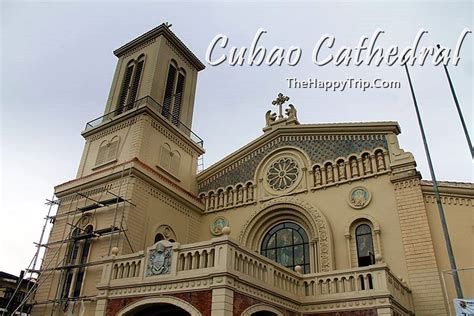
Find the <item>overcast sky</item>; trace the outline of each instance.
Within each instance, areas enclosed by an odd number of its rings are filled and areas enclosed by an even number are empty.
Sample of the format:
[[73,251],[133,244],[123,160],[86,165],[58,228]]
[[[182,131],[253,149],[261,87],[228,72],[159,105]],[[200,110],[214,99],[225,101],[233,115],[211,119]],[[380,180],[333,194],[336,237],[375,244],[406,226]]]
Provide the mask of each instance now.
[[[16,274],[27,266],[34,252],[33,242],[38,240],[47,208],[43,201],[53,195],[53,186],[75,177],[84,143],[80,133],[87,121],[102,115],[115,68],[117,58],[111,53],[114,49],[166,21],[173,24],[172,29],[204,63],[207,47],[219,32],[230,37],[228,46],[249,47],[257,30],[263,27],[267,32],[260,41],[269,50],[275,45],[283,47],[299,46],[303,53],[297,66],[230,66],[226,63],[216,67],[208,65],[199,75],[193,129],[205,142],[204,162],[207,167],[262,134],[265,113],[278,92],[283,92],[297,108],[300,123],[379,121],[398,121],[401,127],[400,143],[402,148],[413,153],[424,179],[430,178],[404,69],[399,66],[317,66],[310,61],[313,48],[322,35],[329,34],[336,38],[333,49],[322,50],[323,54],[336,53],[341,46],[355,47],[362,36],[371,37],[377,28],[384,30],[377,43],[381,48],[397,45],[402,49],[412,44],[418,31],[423,28],[430,32],[421,39],[420,46],[432,46],[438,43],[454,49],[462,30],[466,28],[473,29],[473,2],[414,2],[384,1],[378,4],[367,2],[214,2],[174,2],[106,1],[97,3],[64,1],[1,1],[1,59],[0,228],[0,270]],[[470,156],[443,69],[432,65],[430,60],[423,65],[410,68],[424,122],[438,179],[443,180],[472,182],[473,172]],[[349,78],[369,80],[378,79],[401,81],[401,88],[368,90],[350,89],[343,92],[328,92],[317,89],[289,89],[286,77],[295,77],[299,79],[342,80]],[[473,38],[471,33],[465,39],[459,64],[449,68],[467,122],[472,135]]]

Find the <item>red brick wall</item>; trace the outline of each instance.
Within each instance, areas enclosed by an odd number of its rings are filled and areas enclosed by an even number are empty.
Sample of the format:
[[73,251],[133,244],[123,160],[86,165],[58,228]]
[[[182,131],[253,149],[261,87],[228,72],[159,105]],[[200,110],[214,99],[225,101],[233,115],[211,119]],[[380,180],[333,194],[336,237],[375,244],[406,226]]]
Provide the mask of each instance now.
[[186,293],[182,293],[172,294],[172,296],[179,298],[190,303],[201,312],[202,316],[211,316],[212,296],[212,290],[206,291],[192,292]]
[[[256,304],[258,304],[265,303],[261,301],[244,295],[237,292],[234,292],[233,309],[233,314],[236,315],[241,315],[242,312],[248,308]],[[281,310],[280,308],[274,307],[282,311],[285,316],[295,316],[299,314],[292,312],[284,310]]]
[[[184,300],[192,305],[201,312],[203,316],[211,316],[212,293],[211,289],[210,290],[202,291],[183,293],[165,294],[161,294],[175,297]],[[124,298],[112,299],[108,300],[106,310],[106,316],[115,316],[121,310],[127,306],[134,303],[139,300],[154,297],[152,296],[141,296],[139,297]]]
[[107,316],[113,316],[115,315],[122,309],[138,300],[145,298],[143,297],[134,297],[130,298],[125,298],[113,299],[107,300],[106,315]]

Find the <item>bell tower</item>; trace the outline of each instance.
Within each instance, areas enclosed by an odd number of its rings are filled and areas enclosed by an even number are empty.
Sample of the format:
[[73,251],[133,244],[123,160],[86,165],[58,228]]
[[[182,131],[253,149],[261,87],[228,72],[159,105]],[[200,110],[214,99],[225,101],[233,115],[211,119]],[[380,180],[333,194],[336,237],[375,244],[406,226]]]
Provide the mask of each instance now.
[[163,24],[133,40],[114,51],[115,56],[119,57],[105,112],[106,114],[116,110],[118,115],[132,105],[134,101],[149,96],[162,105],[161,114],[171,120],[174,125],[182,124],[191,129],[197,76],[197,72],[206,68],[199,60],[170,29],[168,24]]
[[[88,122],[81,135],[86,139],[76,178],[54,187],[58,209],[50,235],[44,262],[55,266],[47,276],[43,275],[45,282],[37,291],[37,299],[49,303],[37,308],[47,314],[53,314],[60,306],[65,312],[68,308],[68,302],[97,295],[96,283],[108,259],[111,255],[133,253],[145,249],[159,240],[166,239],[171,242],[190,243],[198,240],[201,216],[204,206],[197,196],[197,160],[204,152],[202,140],[191,130],[196,86],[198,72],[206,68],[199,60],[170,29],[168,25],[162,24],[114,51],[118,62],[103,115]],[[93,304],[86,308],[87,316],[96,308]]]
[[[77,175],[81,178],[106,166],[110,167],[135,158],[162,172],[188,190],[195,192],[195,178],[197,166],[197,159],[203,152],[203,142],[191,129],[198,72],[206,68],[199,60],[170,29],[169,24],[162,24],[115,50],[114,54],[119,58],[103,116],[88,122],[82,135],[86,138],[86,144]],[[123,132],[122,125],[129,124],[132,117],[143,124],[142,120],[151,120],[141,129],[132,129],[135,135]],[[112,125],[121,130],[114,138],[100,137],[105,129]],[[149,115],[137,116],[145,112]],[[153,127],[158,133],[152,132]],[[100,138],[102,142],[95,141]]]

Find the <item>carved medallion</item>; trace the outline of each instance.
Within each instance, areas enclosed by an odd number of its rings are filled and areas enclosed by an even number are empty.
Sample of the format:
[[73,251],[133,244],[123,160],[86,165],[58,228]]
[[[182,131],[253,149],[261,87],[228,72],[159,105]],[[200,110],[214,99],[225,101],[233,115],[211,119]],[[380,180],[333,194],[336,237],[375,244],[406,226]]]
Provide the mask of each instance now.
[[369,204],[371,199],[371,195],[369,191],[364,187],[354,187],[350,192],[348,198],[348,202],[351,207],[357,209],[361,209],[365,207]]
[[278,191],[282,191],[291,187],[295,183],[298,178],[299,174],[299,168],[297,163],[294,159],[290,158],[281,158],[272,163],[269,168],[267,172],[267,183],[273,190]]
[[229,226],[228,220],[224,217],[216,217],[212,224],[210,228],[213,235],[218,236],[222,235],[222,230],[225,226]]
[[157,243],[154,249],[149,250],[148,257],[148,262],[146,270],[146,276],[162,275],[170,273],[172,254],[172,247],[165,247],[161,241]]

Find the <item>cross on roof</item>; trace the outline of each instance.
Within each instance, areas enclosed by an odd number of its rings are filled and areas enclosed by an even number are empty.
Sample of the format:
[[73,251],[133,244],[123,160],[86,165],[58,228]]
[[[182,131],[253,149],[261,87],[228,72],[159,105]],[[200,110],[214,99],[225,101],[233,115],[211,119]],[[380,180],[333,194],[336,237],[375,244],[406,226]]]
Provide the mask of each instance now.
[[279,118],[283,118],[282,109],[282,105],[291,98],[287,97],[289,96],[285,96],[281,93],[279,93],[276,99],[272,101],[272,104],[275,105],[279,106]]

